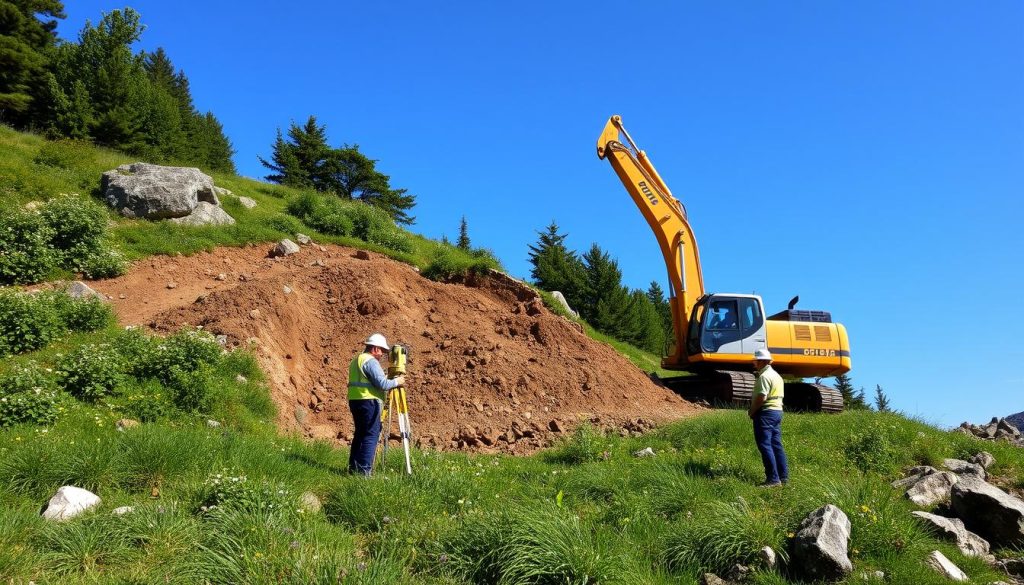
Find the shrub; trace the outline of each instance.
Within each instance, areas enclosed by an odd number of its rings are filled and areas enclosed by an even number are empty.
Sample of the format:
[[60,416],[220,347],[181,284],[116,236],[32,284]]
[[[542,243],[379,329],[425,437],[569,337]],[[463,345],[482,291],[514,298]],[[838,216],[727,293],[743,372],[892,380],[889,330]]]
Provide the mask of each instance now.
[[63,401],[61,396],[57,391],[53,377],[35,362],[15,367],[0,377],[0,428],[25,423],[44,425],[52,423],[58,416]]
[[897,461],[899,452],[886,427],[881,421],[873,420],[865,427],[853,433],[846,442],[843,449],[844,454],[848,460],[864,473],[871,471],[878,472],[884,472],[890,470]]
[[212,334],[201,330],[190,328],[183,328],[165,339],[158,347],[157,358],[157,372],[170,372],[174,367],[183,372],[193,372],[203,365],[213,365],[218,363],[222,356],[222,349]]
[[71,255],[71,258],[83,258],[95,252],[100,246],[106,231],[107,213],[102,207],[93,202],[75,195],[62,195],[45,202],[40,211],[40,215],[51,230],[51,245],[56,249]]
[[396,226],[394,222],[386,212],[376,207],[357,201],[344,201],[334,196],[320,195],[312,193],[304,193],[289,202],[286,208],[288,212],[322,233],[340,236],[353,236],[369,243],[373,243],[395,251],[409,252],[413,251],[413,242],[409,235]]
[[303,227],[301,222],[292,216],[284,214],[276,214],[267,220],[267,225],[275,230],[288,234],[294,235],[298,232],[302,231]]
[[125,373],[139,379],[156,377],[161,367],[161,348],[162,340],[147,335],[137,328],[122,330],[111,341],[111,346],[116,353],[121,356]]
[[39,296],[6,289],[0,289],[0,356],[21,353],[41,348],[63,332],[63,327],[60,316],[53,306]]
[[221,473],[211,474],[204,483],[200,499],[202,511],[220,507],[253,512],[258,511],[282,511],[293,512],[297,509],[291,491],[282,486],[264,481],[253,481],[241,472],[223,469]]
[[545,453],[545,458],[552,462],[576,465],[599,460],[605,447],[605,438],[594,430],[589,424],[583,424],[576,428],[571,437],[559,447]]
[[134,380],[129,381],[121,387],[122,391],[118,397],[110,402],[114,409],[130,417],[143,422],[153,422],[169,416],[174,412],[175,407],[171,399],[170,392],[159,381],[151,379],[142,381]]
[[476,250],[469,254],[448,246],[440,248],[422,273],[427,278],[440,281],[462,277],[471,274],[482,274],[492,269],[500,269],[500,264],[488,250]]
[[51,272],[57,263],[57,256],[49,244],[52,234],[52,230],[38,213],[20,209],[0,211],[0,285],[33,283],[41,280]]
[[205,364],[200,364],[195,370],[186,370],[177,366],[172,367],[169,372],[167,384],[172,394],[172,400],[179,409],[189,412],[202,411],[208,411],[214,400],[215,387],[211,367]]
[[58,378],[62,387],[69,393],[79,399],[93,401],[111,394],[118,385],[125,381],[124,362],[109,344],[86,344],[77,348],[67,355],[61,357],[57,365]]
[[78,265],[76,270],[82,273],[86,279],[91,279],[112,278],[124,274],[127,268],[127,263],[123,255],[115,249],[105,245],[94,253],[85,257]]
[[114,319],[113,313],[109,305],[96,297],[88,297],[76,299],[69,296],[65,290],[57,290],[38,293],[35,300],[39,303],[52,306],[65,329],[78,332],[89,332],[101,329],[113,323]]

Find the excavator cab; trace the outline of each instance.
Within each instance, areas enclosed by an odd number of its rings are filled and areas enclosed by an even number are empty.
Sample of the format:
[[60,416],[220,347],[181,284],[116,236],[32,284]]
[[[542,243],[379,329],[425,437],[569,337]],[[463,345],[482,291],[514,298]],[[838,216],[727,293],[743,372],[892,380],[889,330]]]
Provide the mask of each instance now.
[[740,355],[749,356],[757,349],[766,348],[766,335],[762,298],[753,295],[711,294],[700,298],[692,310],[687,335],[687,354],[692,357],[704,354],[726,354],[732,356]]

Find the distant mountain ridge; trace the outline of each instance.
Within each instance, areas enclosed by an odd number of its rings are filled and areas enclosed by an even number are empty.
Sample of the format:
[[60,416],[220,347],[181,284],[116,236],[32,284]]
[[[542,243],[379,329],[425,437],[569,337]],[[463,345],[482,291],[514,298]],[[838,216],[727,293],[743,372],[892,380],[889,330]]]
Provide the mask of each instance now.
[[1004,418],[1019,430],[1024,430],[1024,411],[1015,414],[1009,415]]

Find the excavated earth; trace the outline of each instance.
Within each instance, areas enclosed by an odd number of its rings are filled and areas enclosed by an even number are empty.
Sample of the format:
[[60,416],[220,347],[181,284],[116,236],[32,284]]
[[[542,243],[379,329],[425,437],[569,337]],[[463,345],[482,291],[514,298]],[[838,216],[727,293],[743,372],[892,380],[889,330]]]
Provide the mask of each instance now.
[[226,336],[228,346],[251,347],[267,373],[281,429],[313,438],[348,441],[353,430],[345,396],[348,364],[371,332],[382,332],[390,342],[406,344],[411,350],[407,387],[415,441],[425,447],[493,452],[528,453],[546,445],[583,422],[621,434],[639,434],[656,424],[696,414],[700,409],[659,385],[608,346],[588,338],[575,323],[549,312],[532,289],[498,272],[453,285],[424,279],[415,268],[375,253],[334,246],[305,245],[299,253],[281,258],[268,258],[268,244],[241,248],[224,248],[188,257],[155,257],[138,262],[126,276],[93,283],[93,288],[110,298],[122,325],[139,325],[163,334],[188,326],[200,326],[213,334]]

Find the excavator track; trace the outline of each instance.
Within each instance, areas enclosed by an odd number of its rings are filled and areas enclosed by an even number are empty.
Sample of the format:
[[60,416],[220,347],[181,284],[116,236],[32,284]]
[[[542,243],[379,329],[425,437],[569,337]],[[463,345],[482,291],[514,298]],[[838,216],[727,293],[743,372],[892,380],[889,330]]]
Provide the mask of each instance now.
[[[739,371],[715,370],[692,375],[660,379],[661,383],[689,400],[705,400],[714,404],[730,407],[749,407],[755,382],[755,376],[751,373]],[[842,395],[833,388],[821,384],[804,382],[786,382],[784,405],[787,410],[813,412],[839,413],[843,410]]]

